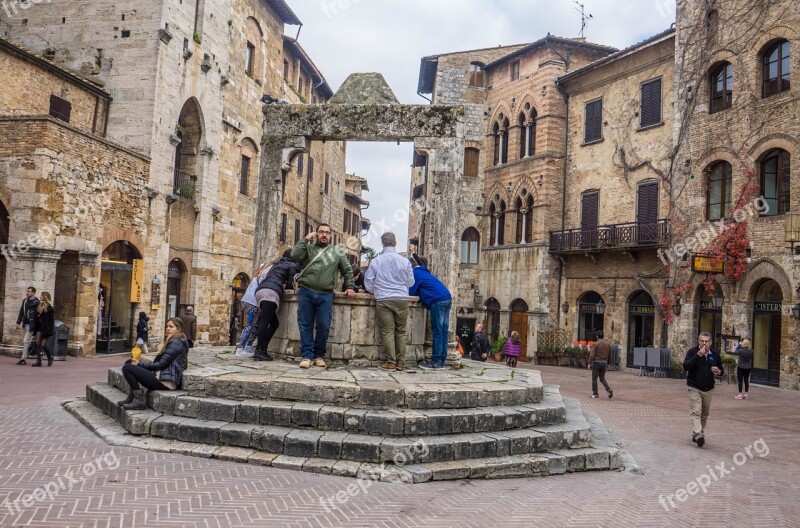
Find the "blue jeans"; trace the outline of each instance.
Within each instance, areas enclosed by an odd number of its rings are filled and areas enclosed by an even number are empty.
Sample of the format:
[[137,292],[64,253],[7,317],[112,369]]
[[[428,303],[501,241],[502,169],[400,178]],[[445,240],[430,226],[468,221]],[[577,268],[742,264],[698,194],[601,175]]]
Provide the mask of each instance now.
[[432,353],[431,364],[444,365],[447,356],[449,327],[449,319],[452,300],[447,300],[438,302],[432,303],[430,308],[430,312],[432,335]]
[[252,345],[256,337],[256,319],[257,311],[256,307],[251,307],[247,309],[246,316],[246,323],[245,327],[242,331],[240,339],[240,347],[244,348],[246,346]]
[[334,293],[327,294],[315,292],[301,287],[298,293],[298,322],[301,339],[301,356],[306,359],[324,358],[331,321]]

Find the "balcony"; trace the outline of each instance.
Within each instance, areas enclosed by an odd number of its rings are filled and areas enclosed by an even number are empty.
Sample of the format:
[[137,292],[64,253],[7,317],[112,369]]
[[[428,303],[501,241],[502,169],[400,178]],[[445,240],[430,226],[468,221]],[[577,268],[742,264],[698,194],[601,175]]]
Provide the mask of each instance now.
[[588,229],[581,228],[561,231],[550,231],[550,243],[549,250],[551,254],[580,253],[617,249],[624,250],[636,250],[661,246],[668,243],[670,234],[669,223],[668,219],[661,219],[654,223],[642,224],[634,222],[630,223],[606,225]]
[[197,176],[176,169],[174,172],[173,187],[173,194],[179,197],[187,198],[192,200],[196,197],[197,191],[196,185],[197,181]]

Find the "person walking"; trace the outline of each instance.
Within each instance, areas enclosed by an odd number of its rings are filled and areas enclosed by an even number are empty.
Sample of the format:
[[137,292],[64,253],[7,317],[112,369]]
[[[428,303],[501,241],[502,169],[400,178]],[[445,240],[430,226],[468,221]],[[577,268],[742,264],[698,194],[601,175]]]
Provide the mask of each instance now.
[[26,361],[31,347],[34,340],[35,333],[33,329],[38,312],[39,301],[36,295],[36,288],[31,286],[26,289],[25,299],[22,302],[17,321],[17,326],[24,329],[23,346],[21,359],[17,363],[17,365],[27,365]]
[[254,278],[252,279],[241,300],[243,309],[246,310],[246,321],[245,326],[242,330],[239,343],[236,348],[234,355],[240,357],[254,357],[254,352],[252,349],[252,345],[257,336],[257,329],[259,324],[258,309],[258,303],[255,297],[255,293],[260,284],[264,279],[273,264],[270,262],[264,262],[256,271]]
[[365,273],[364,282],[365,288],[374,295],[376,302],[376,311],[385,353],[385,362],[378,367],[383,370],[403,370],[405,365],[409,290],[414,286],[415,280],[412,266],[408,259],[398,254],[396,248],[397,243],[395,233],[387,232],[381,235],[383,251],[373,259]]
[[146,410],[146,395],[142,386],[149,390],[175,390],[181,387],[183,373],[189,364],[187,359],[189,344],[185,336],[182,318],[175,317],[168,320],[166,324],[165,341],[161,351],[152,362],[144,360],[129,360],[122,366],[122,373],[129,386],[130,390],[127,398],[116,403],[125,410]]
[[491,346],[488,337],[483,332],[483,324],[476,324],[472,341],[470,355],[471,359],[484,362],[487,360]]
[[748,394],[750,378],[753,362],[754,352],[751,348],[751,341],[746,338],[742,340],[741,345],[733,354],[738,355],[737,376],[738,389],[739,393],[735,398],[737,400],[749,400]]
[[189,348],[193,348],[196,337],[196,317],[194,313],[194,307],[190,305],[186,307],[186,313],[180,317],[183,324],[183,333],[189,345]]
[[506,340],[502,352],[506,359],[506,365],[513,368],[517,366],[518,359],[521,353],[521,341],[519,333],[516,331],[512,331],[509,339]]
[[272,361],[273,359],[268,352],[268,346],[279,325],[279,319],[277,315],[281,297],[286,287],[292,286],[293,277],[299,270],[298,264],[291,259],[291,250],[286,250],[280,259],[273,263],[254,293],[254,300],[257,304],[259,312],[257,331],[257,347],[253,357],[254,361]]
[[346,288],[345,292],[348,298],[355,296],[352,269],[343,251],[330,244],[332,230],[328,224],[323,223],[319,225],[316,233],[310,233],[292,248],[291,258],[302,265],[302,270],[297,276],[298,300],[298,322],[301,340],[301,357],[300,368],[308,368],[312,366],[325,367],[324,359],[331,322],[333,299],[337,281],[337,273],[343,276]]
[[597,340],[590,351],[587,368],[592,369],[592,398],[598,398],[598,391],[597,382],[599,378],[607,393],[609,398],[613,398],[613,391],[610,387],[605,378],[609,363],[612,357],[612,345],[604,339],[604,334],[601,330],[596,333]]
[[47,367],[52,366],[53,360],[52,352],[47,348],[47,342],[55,331],[55,324],[54,309],[52,305],[52,299],[49,292],[41,292],[36,314],[34,327],[35,335],[35,344],[37,359],[32,367],[42,367],[41,355],[43,349],[48,359]]
[[444,369],[448,347],[449,325],[452,297],[446,286],[428,270],[426,258],[415,255],[412,260],[414,283],[409,291],[409,295],[419,297],[420,301],[430,313],[432,340],[432,354],[430,363],[420,365],[424,369]]
[[699,447],[703,447],[705,443],[705,429],[710,410],[715,383],[714,376],[721,376],[724,372],[721,357],[712,347],[712,340],[709,332],[701,332],[698,337],[698,345],[687,351],[683,365],[684,369],[687,373],[687,382],[690,406],[690,414],[693,432],[692,439]]
[[139,318],[137,324],[137,344],[141,349],[144,354],[149,354],[148,349],[149,329],[148,325],[149,319],[144,311],[139,312]]

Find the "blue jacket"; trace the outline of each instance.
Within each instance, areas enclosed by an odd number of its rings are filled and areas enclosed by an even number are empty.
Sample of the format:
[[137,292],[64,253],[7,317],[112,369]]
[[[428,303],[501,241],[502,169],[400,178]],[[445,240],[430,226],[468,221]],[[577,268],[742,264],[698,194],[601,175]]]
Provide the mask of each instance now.
[[176,387],[180,389],[182,381],[182,375],[188,366],[187,354],[190,345],[184,336],[170,341],[153,362],[142,360],[137,365],[151,371],[160,371],[159,379],[163,382],[167,381],[175,383]]
[[433,303],[449,300],[452,298],[450,292],[443,283],[430,273],[425,265],[419,265],[413,269],[415,282],[409,291],[409,296],[419,296],[421,302],[425,307],[429,309]]

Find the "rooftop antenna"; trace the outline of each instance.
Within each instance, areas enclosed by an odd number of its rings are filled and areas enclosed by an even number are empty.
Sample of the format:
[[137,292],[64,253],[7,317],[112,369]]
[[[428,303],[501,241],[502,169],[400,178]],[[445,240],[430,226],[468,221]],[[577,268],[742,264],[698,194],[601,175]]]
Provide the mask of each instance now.
[[574,2],[576,5],[575,10],[581,14],[581,23],[580,38],[585,38],[585,29],[589,20],[593,20],[593,15],[585,13],[585,6],[581,3],[576,0]]

